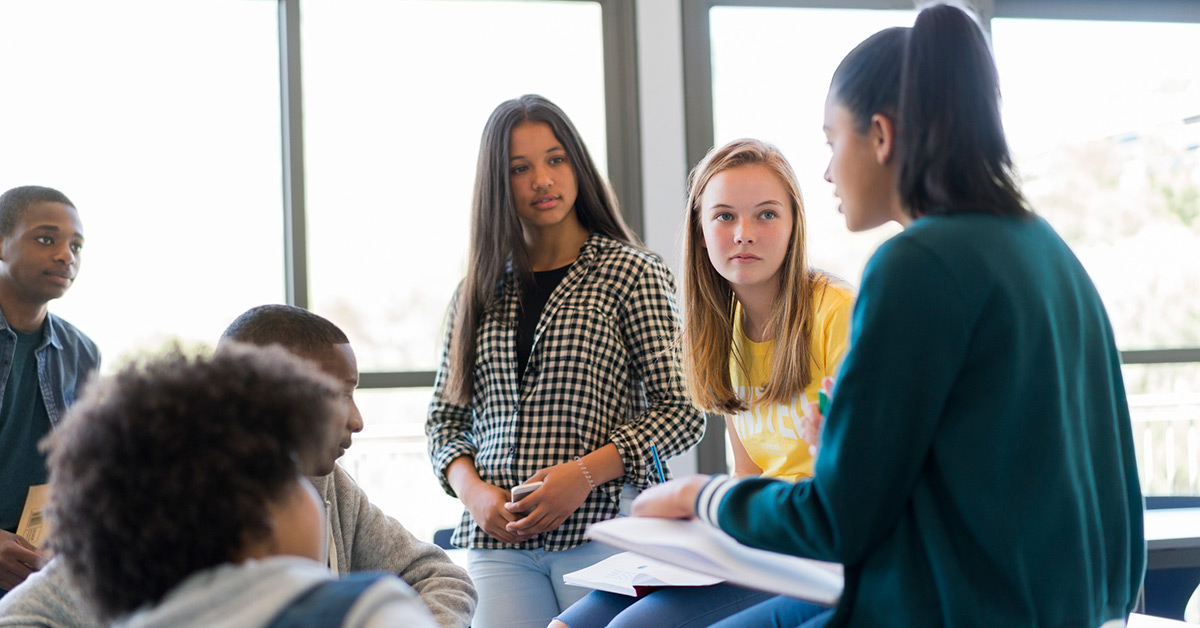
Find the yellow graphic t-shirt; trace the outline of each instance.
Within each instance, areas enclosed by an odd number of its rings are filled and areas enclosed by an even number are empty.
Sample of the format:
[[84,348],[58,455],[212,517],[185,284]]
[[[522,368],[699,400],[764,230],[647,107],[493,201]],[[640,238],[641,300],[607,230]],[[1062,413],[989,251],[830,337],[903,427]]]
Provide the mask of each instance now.
[[[730,367],[732,384],[739,398],[746,401],[751,409],[728,416],[750,458],[763,470],[762,476],[794,481],[813,475],[814,460],[809,451],[809,444],[799,436],[799,425],[802,414],[799,394],[787,405],[762,406],[755,402],[768,378],[774,347],[774,341],[753,342],[744,335],[742,307],[738,302],[734,312],[733,354],[743,356],[748,373],[743,372],[731,355]],[[837,282],[831,282],[823,295],[818,294],[810,348],[813,357],[811,365],[812,380],[803,392],[809,401],[816,401],[822,378],[835,374],[848,345],[848,329],[854,297],[849,287]]]

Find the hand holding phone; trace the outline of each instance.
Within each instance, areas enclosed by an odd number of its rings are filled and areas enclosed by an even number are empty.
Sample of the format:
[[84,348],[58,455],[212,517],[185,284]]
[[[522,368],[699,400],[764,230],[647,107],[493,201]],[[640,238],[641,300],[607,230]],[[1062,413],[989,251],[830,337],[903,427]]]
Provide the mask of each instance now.
[[543,485],[543,481],[537,481],[516,486],[511,489],[511,501],[516,503]]

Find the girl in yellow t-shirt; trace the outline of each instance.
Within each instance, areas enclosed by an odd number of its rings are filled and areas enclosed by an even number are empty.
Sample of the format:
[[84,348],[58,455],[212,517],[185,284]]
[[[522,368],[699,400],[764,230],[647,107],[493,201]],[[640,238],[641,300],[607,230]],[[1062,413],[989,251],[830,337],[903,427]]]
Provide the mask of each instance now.
[[806,401],[815,402],[824,377],[833,375],[846,349],[853,296],[847,285],[808,265],[803,204],[793,170],[777,148],[760,140],[736,140],[710,152],[692,173],[689,192],[689,214],[685,245],[684,298],[684,366],[693,400],[707,411],[725,413],[738,475],[761,475],[794,481],[812,476],[813,460],[801,420]]
[[[707,411],[726,414],[737,474],[769,476],[794,481],[812,476],[813,458],[803,434],[815,431],[801,421],[807,402],[815,402],[823,379],[833,375],[847,347],[853,295],[848,287],[828,274],[808,267],[803,203],[793,170],[777,148],[759,140],[741,139],[712,150],[694,169],[689,180],[688,221],[685,238],[683,364],[693,402]],[[575,628],[655,625],[661,628],[709,624],[774,596],[724,583],[705,587],[669,587],[638,598],[595,591],[560,615],[552,626]],[[812,605],[814,615],[827,609]]]
[[771,378],[777,344],[769,339],[759,342],[750,339],[744,330],[745,313],[740,303],[735,306],[732,348],[728,368],[735,395],[749,406],[742,410],[727,410],[726,423],[734,455],[735,473],[740,476],[760,474],[767,477],[796,481],[812,476],[815,459],[810,453],[816,443],[808,443],[802,421],[804,399],[815,403],[822,384],[831,378],[847,346],[848,324],[854,297],[846,286],[828,281],[823,285],[824,293],[815,305],[814,322],[815,330],[808,338],[811,378],[802,393],[797,390],[787,402],[773,403],[763,399],[765,388]]

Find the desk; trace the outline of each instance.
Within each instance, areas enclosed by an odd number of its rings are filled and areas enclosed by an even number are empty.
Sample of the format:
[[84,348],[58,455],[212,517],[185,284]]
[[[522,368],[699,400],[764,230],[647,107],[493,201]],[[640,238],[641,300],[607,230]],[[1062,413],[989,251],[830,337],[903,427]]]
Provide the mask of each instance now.
[[1200,508],[1164,508],[1145,511],[1144,516],[1147,551],[1147,569],[1179,568],[1184,567],[1200,567]]
[[1128,619],[1127,628],[1186,628],[1190,625],[1180,621],[1133,613]]

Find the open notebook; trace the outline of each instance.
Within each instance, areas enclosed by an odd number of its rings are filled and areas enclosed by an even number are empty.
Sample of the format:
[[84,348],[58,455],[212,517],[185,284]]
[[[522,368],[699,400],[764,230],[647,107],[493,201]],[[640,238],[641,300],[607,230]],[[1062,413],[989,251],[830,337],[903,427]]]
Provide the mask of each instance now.
[[641,596],[655,589],[667,586],[703,586],[723,582],[722,578],[709,576],[649,558],[633,552],[621,552],[595,564],[563,576],[565,584],[632,596]]
[[664,563],[725,580],[742,586],[798,598],[826,605],[834,605],[840,597],[843,586],[842,567],[838,564],[819,561],[748,547],[718,529],[699,521],[685,521],[638,517],[619,517],[590,525],[586,534],[591,539],[617,548],[637,553]]

